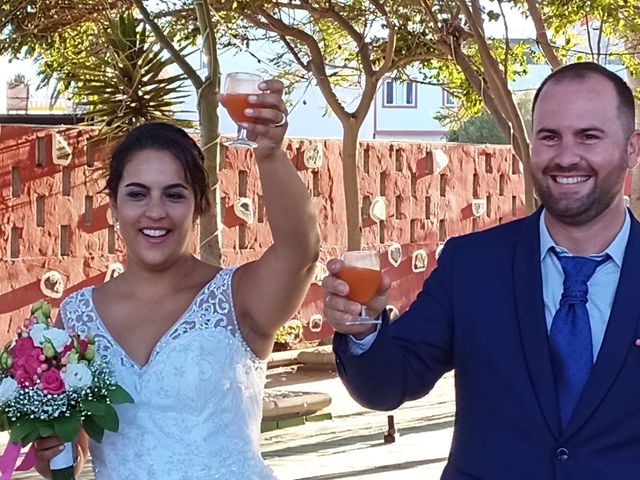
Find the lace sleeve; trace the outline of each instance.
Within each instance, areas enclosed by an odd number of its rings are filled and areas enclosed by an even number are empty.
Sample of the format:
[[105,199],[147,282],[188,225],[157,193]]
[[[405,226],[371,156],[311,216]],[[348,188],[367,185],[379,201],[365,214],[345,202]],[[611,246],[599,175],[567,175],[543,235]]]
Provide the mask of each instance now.
[[167,335],[161,343],[159,350],[165,347],[161,344],[170,342],[194,329],[208,330],[213,329],[226,331],[228,335],[244,349],[254,363],[263,363],[261,359],[255,355],[246,342],[239,329],[235,315],[234,302],[232,290],[232,279],[237,267],[229,267],[220,271],[214,278],[198,295],[194,301],[188,313]]
[[236,339],[249,356],[252,362],[260,364],[265,363],[251,349],[244,338],[238,326],[235,314],[235,310],[232,285],[232,278],[238,267],[226,268],[220,272],[213,283],[211,290],[205,301],[216,305],[221,315],[215,319],[214,326],[218,328],[222,327],[227,330],[230,335]]
[[91,287],[87,287],[75,292],[66,298],[60,305],[60,315],[65,329],[69,329],[81,335],[86,335],[89,330],[91,330],[95,321],[91,299]]

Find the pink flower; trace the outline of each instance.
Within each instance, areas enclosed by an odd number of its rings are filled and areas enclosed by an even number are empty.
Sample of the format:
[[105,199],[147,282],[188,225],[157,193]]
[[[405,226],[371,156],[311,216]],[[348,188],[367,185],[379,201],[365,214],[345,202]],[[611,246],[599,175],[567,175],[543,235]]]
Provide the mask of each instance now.
[[35,345],[30,337],[24,337],[16,339],[14,346],[12,347],[10,352],[15,360],[25,356],[29,356],[34,350],[39,350],[41,354],[41,349]]
[[33,376],[28,374],[25,370],[21,369],[14,372],[12,368],[12,374],[14,378],[20,387],[29,387],[33,386],[34,382]]
[[42,375],[40,380],[42,388],[46,393],[51,394],[59,394],[65,390],[65,385],[60,373],[57,369],[53,368],[45,371]]
[[42,350],[40,348],[32,350],[27,356],[14,357],[13,365],[10,371],[13,376],[17,378],[16,376],[19,371],[24,371],[28,375],[32,377],[33,375],[37,374],[37,370],[41,367],[42,363],[40,358],[42,354]]
[[42,349],[34,344],[31,338],[27,337],[17,339],[10,351],[13,358],[13,362],[10,371],[12,376],[21,387],[31,387],[34,383],[34,376],[38,375],[38,369],[41,368],[42,362],[40,358],[42,354]]

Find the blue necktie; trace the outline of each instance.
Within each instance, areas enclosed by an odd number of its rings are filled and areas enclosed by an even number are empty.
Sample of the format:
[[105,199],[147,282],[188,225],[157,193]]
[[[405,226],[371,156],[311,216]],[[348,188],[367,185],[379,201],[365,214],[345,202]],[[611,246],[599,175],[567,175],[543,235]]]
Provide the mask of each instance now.
[[593,363],[593,347],[590,320],[586,305],[588,301],[588,282],[598,267],[610,259],[609,254],[600,260],[577,256],[561,256],[552,248],[560,263],[564,274],[563,291],[558,309],[553,318],[549,336],[551,360],[556,382],[561,422],[563,427],[568,423],[580,395],[588,379]]

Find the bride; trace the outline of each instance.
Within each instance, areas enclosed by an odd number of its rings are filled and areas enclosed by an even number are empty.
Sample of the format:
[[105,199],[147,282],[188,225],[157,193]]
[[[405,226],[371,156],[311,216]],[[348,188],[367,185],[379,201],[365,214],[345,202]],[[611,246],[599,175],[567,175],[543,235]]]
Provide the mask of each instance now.
[[[117,381],[133,396],[136,403],[116,406],[120,420],[119,433],[106,432],[101,443],[89,442],[84,434],[77,442],[79,456],[90,449],[97,480],[145,480],[276,479],[259,454],[259,431],[267,356],[271,350],[276,330],[296,312],[307,290],[319,252],[319,235],[308,192],[281,146],[286,129],[286,108],[282,99],[283,84],[276,80],[264,81],[261,94],[256,97],[248,137],[258,142],[255,151],[265,208],[274,243],[257,260],[235,267],[223,268],[205,263],[191,254],[193,224],[199,216],[207,213],[209,191],[202,153],[195,142],[182,129],[163,123],[149,123],[133,129],[113,151],[106,187],[115,223],[128,251],[126,271],[103,285],[81,289],[62,301],[58,322],[82,334],[90,330],[95,335],[98,352],[110,363]],[[63,441],[53,436],[36,440],[37,471],[50,479],[49,460],[59,453]]]

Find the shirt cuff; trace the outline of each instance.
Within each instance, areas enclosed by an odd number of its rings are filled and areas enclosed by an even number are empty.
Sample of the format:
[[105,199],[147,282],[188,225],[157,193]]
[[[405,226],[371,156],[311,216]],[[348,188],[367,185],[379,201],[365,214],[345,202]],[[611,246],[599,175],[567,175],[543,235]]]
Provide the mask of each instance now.
[[348,345],[349,353],[357,356],[362,354],[366,352],[370,347],[375,340],[378,332],[380,328],[380,324],[378,324],[375,331],[370,334],[361,340],[357,340],[351,335],[347,335],[348,341]]

